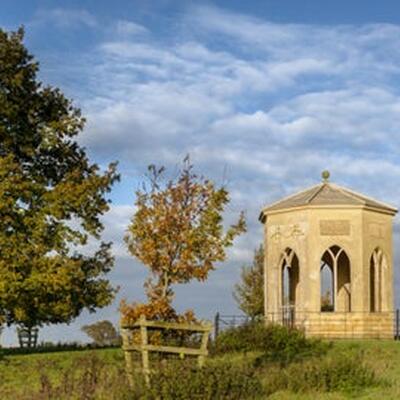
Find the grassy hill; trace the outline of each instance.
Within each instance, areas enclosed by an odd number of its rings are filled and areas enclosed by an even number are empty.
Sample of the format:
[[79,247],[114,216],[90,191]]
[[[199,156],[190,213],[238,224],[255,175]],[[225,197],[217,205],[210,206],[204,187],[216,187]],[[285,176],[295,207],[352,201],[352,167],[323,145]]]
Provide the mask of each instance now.
[[[96,350],[66,351],[49,353],[5,356],[0,363],[0,398],[6,400],[40,399],[57,398],[52,392],[57,392],[60,399],[74,398],[91,399],[120,399],[124,398],[127,384],[124,369],[124,357],[121,349],[98,349]],[[90,397],[91,393],[96,393],[96,397]]]
[[[124,357],[121,349],[103,349],[99,350],[69,351],[51,353],[7,356],[0,362],[0,399],[5,400],[10,399],[14,400],[75,399],[108,399],[125,400],[134,398],[128,393],[126,378],[124,371]],[[400,399],[400,342],[388,341],[337,341],[329,352],[334,353],[342,352],[347,353],[362,351],[366,361],[383,382],[378,386],[351,393],[336,392],[330,393],[293,393],[289,391],[278,391],[267,398],[274,400],[301,400],[305,399],[322,400],[335,400],[352,398],[385,400],[390,399]],[[214,357],[210,362],[217,363],[221,361],[239,364],[248,359],[251,355],[236,354]],[[259,370],[261,381],[268,382],[269,368]]]
[[369,341],[336,341],[330,352],[337,352],[341,351],[348,352],[356,350],[360,350],[364,355],[367,362],[373,369],[379,377],[383,379],[382,385],[378,387],[369,388],[357,393],[291,393],[286,391],[274,393],[269,399],[274,400],[330,400],[339,400],[353,398],[368,400],[396,400],[400,399],[400,341]]

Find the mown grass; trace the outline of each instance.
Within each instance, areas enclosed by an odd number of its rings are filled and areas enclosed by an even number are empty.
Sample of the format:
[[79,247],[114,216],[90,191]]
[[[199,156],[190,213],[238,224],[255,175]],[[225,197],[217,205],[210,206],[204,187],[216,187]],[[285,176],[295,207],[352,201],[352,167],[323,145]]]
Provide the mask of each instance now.
[[[101,349],[43,354],[15,355],[6,356],[0,363],[0,398],[5,400],[52,399],[64,398],[77,399],[109,399],[122,400],[135,399],[127,391],[127,384],[124,372],[124,357],[121,349]],[[341,354],[362,354],[365,361],[374,371],[382,384],[351,392],[333,392],[327,393],[278,391],[267,397],[272,400],[339,400],[355,398],[366,400],[377,399],[381,400],[400,399],[400,342],[390,341],[336,341],[327,356]],[[257,357],[257,353],[249,353],[245,354],[235,353],[210,358],[209,363],[216,364],[227,362],[238,365],[248,362]],[[258,373],[261,381],[266,385],[273,371],[267,365],[260,367]],[[57,393],[66,393],[63,398]],[[67,393],[71,393],[69,398]]]

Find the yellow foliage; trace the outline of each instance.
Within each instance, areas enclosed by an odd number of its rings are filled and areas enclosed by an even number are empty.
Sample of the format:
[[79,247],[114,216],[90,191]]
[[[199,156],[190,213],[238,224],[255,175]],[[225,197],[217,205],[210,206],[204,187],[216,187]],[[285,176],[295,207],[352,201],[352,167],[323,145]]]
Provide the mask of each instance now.
[[125,239],[129,252],[149,268],[151,277],[145,282],[145,288],[148,299],[148,304],[135,303],[128,306],[124,301],[121,305],[122,320],[131,324],[143,315],[150,320],[180,321],[191,322],[196,320],[191,310],[179,317],[171,306],[174,294],[171,285],[187,283],[193,279],[204,281],[208,278],[209,272],[215,269],[215,263],[226,260],[226,248],[232,246],[234,238],[246,230],[244,215],[241,213],[237,222],[225,230],[222,217],[225,207],[229,202],[229,194],[224,186],[217,188],[213,182],[195,174],[187,156],[178,177],[163,184],[161,180],[164,171],[163,167],[158,169],[153,165],[149,167],[149,185],[143,184],[143,189],[136,192],[136,211],[129,226]]

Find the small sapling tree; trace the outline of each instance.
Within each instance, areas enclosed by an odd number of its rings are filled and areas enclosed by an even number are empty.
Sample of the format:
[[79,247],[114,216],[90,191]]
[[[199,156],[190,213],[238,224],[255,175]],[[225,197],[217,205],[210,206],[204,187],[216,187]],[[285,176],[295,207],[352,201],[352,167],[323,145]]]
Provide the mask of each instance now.
[[240,309],[247,315],[252,318],[264,315],[264,248],[261,244],[254,252],[253,261],[251,265],[242,267],[241,276],[241,281],[235,285],[233,295]]
[[[188,283],[192,280],[205,281],[217,262],[226,260],[226,249],[232,245],[235,237],[245,231],[245,220],[242,212],[236,223],[224,231],[223,214],[225,207],[229,202],[229,194],[224,186],[218,187],[211,181],[195,174],[187,156],[177,178],[163,182],[164,168],[157,168],[153,165],[149,166],[147,180],[141,189],[136,192],[136,210],[125,238],[130,253],[149,268],[150,276],[145,284],[148,303],[130,305],[122,303],[121,310],[125,320],[134,321],[142,314],[151,319],[179,319],[171,304],[174,295],[172,285]],[[189,312],[184,317],[188,320],[193,319],[193,314]]]

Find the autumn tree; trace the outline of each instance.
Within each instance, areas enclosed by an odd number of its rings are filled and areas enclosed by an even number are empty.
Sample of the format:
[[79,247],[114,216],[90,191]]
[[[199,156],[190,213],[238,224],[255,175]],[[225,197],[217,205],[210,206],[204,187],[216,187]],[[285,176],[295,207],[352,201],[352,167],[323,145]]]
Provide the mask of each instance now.
[[[110,253],[110,244],[101,242],[101,233],[103,226],[99,218],[109,209],[107,194],[118,177],[115,164],[111,164],[102,172],[97,165],[89,161],[84,148],[78,145],[76,137],[83,129],[85,121],[80,112],[57,88],[42,85],[37,76],[39,65],[23,44],[23,29],[16,32],[10,33],[0,30],[0,314],[8,325],[14,323],[27,328],[44,324],[69,322],[84,309],[91,311],[110,303],[115,292],[104,275],[112,268],[113,259]],[[93,251],[84,250],[89,238],[95,239],[92,246]]]
[[117,345],[121,342],[121,338],[113,324],[107,320],[103,320],[92,324],[82,326],[81,330],[89,336],[93,341],[93,343],[99,346],[110,346]]
[[252,318],[264,315],[264,248],[261,244],[254,252],[253,260],[251,265],[243,266],[241,272],[241,281],[235,285],[233,295],[240,309],[247,315]]
[[245,231],[245,220],[242,212],[235,224],[224,230],[223,221],[223,213],[230,200],[226,186],[218,187],[211,181],[195,174],[187,156],[176,179],[164,180],[165,170],[152,165],[148,167],[148,175],[143,187],[136,192],[136,210],[125,238],[130,253],[149,268],[150,276],[145,284],[148,304],[122,305],[122,312],[127,320],[135,320],[141,313],[152,319],[176,319],[177,316],[171,305],[174,294],[172,285],[188,283],[192,280],[205,281],[211,271],[215,269],[216,263],[226,260],[226,249],[232,245],[235,237]]

